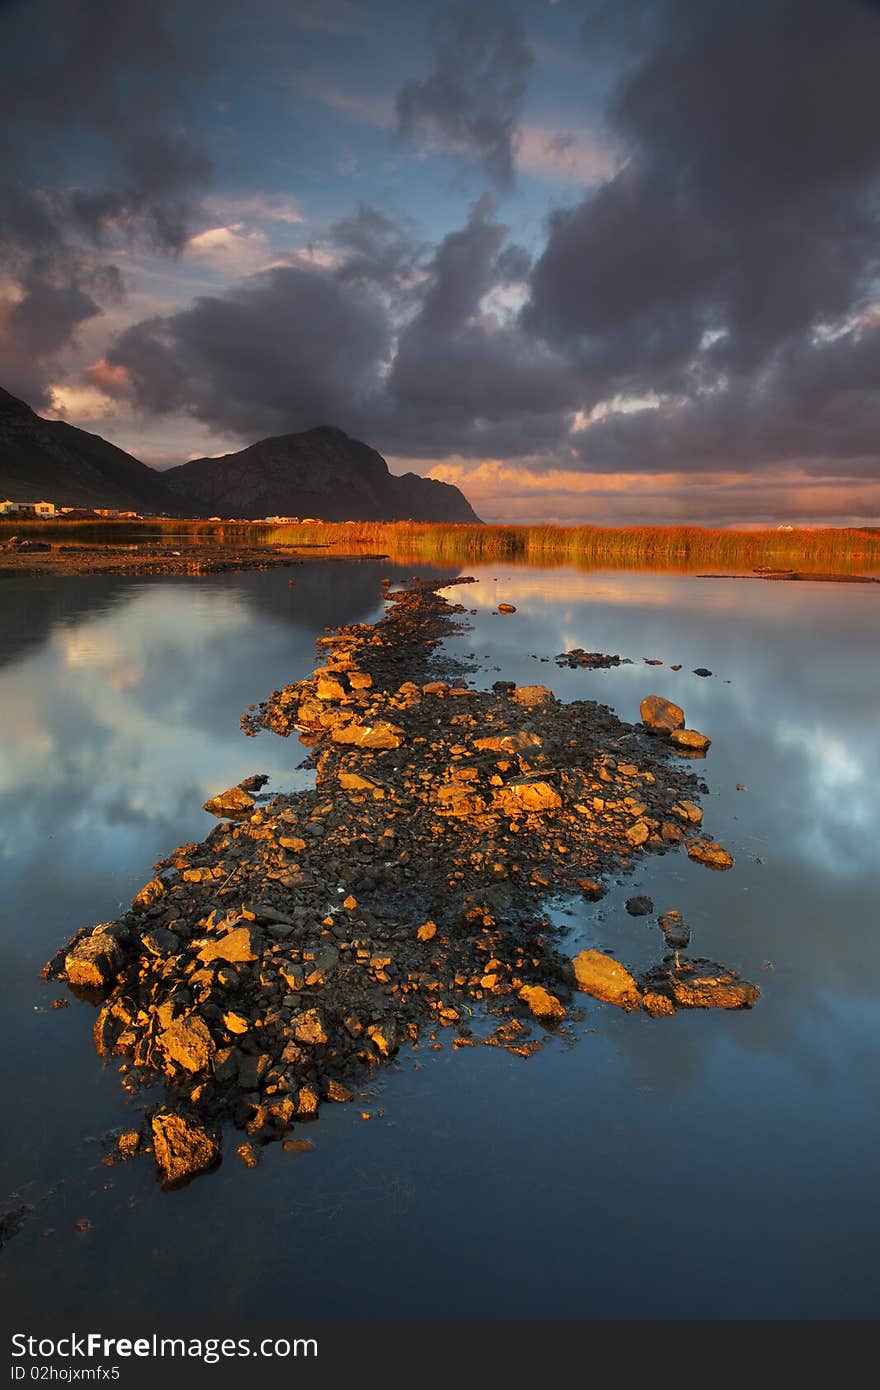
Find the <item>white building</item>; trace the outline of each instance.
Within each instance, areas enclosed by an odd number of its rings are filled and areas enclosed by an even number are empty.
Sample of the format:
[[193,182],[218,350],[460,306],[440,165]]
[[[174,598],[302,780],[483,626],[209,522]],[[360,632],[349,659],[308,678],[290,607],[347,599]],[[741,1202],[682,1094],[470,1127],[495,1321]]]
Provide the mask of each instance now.
[[53,503],[46,501],[31,502],[27,501],[13,501],[8,499],[0,502],[0,514],[19,513],[41,517],[54,517],[57,509]]

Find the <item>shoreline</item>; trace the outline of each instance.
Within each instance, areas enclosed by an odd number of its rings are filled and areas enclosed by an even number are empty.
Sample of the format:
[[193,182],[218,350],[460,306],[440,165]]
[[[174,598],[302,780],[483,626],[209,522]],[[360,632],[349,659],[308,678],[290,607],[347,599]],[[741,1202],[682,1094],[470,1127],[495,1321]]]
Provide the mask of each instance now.
[[[602,898],[604,878],[632,871],[644,854],[684,850],[696,864],[724,871],[734,860],[702,831],[701,780],[687,761],[696,746],[674,741],[683,712],[654,696],[644,701],[642,725],[625,724],[606,706],[585,700],[562,704],[546,688],[499,681],[486,693],[464,684],[465,668],[442,650],[443,639],[462,629],[466,609],[438,592],[453,585],[414,582],[411,588],[383,594],[390,608],[381,621],[339,628],[317,639],[325,663],[242,716],[245,733],[296,734],[309,750],[317,781],[309,791],[265,796],[260,773],[205,803],[220,823],[202,843],[181,846],[162,861],[120,919],[78,932],[47,965],[44,974],[96,1003],[95,1046],[100,1056],[118,1058],[122,1085],[136,1099],[142,1087],[164,1085],[164,1100],[147,1104],[141,1122],[116,1134],[106,1161],[152,1152],[163,1184],[172,1186],[216,1165],[226,1130],[244,1131],[237,1156],[254,1167],[265,1143],[304,1144],[288,1136],[328,1102],[353,1102],[360,1086],[403,1045],[436,1047],[447,1029],[455,1047],[489,1045],[527,1057],[555,1030],[568,1034],[589,998],[660,1019],[686,1007],[751,1008],[759,990],[723,966],[684,954],[691,933],[676,911],[657,916],[657,961],[637,978],[609,953],[587,950],[570,960],[544,909],[550,897]],[[626,907],[633,917],[653,914],[651,900],[633,897]]]
[[297,566],[316,559],[386,559],[385,554],[326,554],[321,546],[305,547],[301,550],[275,544],[253,545],[214,543],[191,545],[99,545],[84,543],[53,546],[50,550],[32,549],[29,545],[14,549],[0,548],[0,579],[59,577],[108,574],[138,576],[196,576]]

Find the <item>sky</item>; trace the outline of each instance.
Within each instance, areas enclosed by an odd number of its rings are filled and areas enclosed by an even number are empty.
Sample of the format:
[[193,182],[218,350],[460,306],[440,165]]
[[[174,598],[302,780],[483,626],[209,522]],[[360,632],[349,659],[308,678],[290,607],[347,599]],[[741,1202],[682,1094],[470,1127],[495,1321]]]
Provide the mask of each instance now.
[[380,450],[395,473],[411,470],[460,485],[484,520],[731,525],[877,522],[880,503],[880,5],[866,0],[527,0],[451,5],[389,0],[0,0],[0,384],[44,414],[98,433],[159,468],[236,449],[264,437],[332,423]]

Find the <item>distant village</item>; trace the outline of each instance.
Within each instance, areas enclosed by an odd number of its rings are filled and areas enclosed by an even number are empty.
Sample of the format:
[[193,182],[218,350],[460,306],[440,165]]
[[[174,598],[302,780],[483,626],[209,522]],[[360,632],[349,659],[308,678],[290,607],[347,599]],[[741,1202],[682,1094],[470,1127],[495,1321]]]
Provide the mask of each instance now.
[[[143,514],[136,511],[110,508],[88,508],[58,505],[48,500],[36,501],[18,501],[8,499],[0,501],[0,516],[47,519],[58,518],[68,520],[146,520],[156,517],[166,517],[168,513],[152,514]],[[236,520],[243,522],[261,522],[274,525],[297,525],[320,524],[321,518],[274,515],[258,518],[225,518],[215,515],[203,519],[213,522]]]

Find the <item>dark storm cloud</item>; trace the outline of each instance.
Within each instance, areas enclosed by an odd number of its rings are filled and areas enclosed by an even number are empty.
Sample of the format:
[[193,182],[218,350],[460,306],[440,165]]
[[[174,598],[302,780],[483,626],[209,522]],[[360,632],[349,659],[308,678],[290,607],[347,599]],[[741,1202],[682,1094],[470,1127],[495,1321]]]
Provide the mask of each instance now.
[[337,220],[330,228],[330,241],[343,257],[336,273],[338,281],[345,284],[360,283],[379,287],[389,292],[405,291],[426,248],[413,240],[401,226],[380,209],[361,204],[353,215]]
[[181,411],[249,438],[330,423],[345,426],[361,398],[376,391],[379,371],[390,350],[390,327],[386,309],[376,295],[356,286],[342,286],[329,270],[281,266],[254,276],[220,296],[200,298],[184,311],[139,323],[122,334],[106,357],[111,365],[126,368],[138,405],[157,414]]
[[[528,270],[528,256],[520,247],[504,245],[508,229],[496,220],[493,200],[485,195],[473,207],[467,224],[427,252],[385,215],[368,207],[333,226],[333,243],[339,258],[333,266],[281,267],[253,277],[218,296],[199,299],[191,308],[136,325],[118,338],[107,355],[109,365],[126,369],[137,405],[153,413],[188,412],[204,422],[246,438],[333,423],[370,440],[383,450],[430,457],[447,452],[523,454],[559,443],[577,387],[563,358],[525,335],[511,316],[486,315],[483,301],[492,290],[502,289]],[[404,327],[394,326],[402,311]]]
[[778,465],[795,465],[808,475],[841,479],[878,476],[880,427],[880,328],[869,327],[820,344],[792,340],[763,371],[727,375],[723,389],[693,394],[671,405],[606,416],[576,438],[582,462],[592,470],[649,472],[703,472],[763,469]]
[[479,165],[497,187],[506,188],[513,183],[515,143],[533,57],[518,18],[508,9],[479,5],[459,5],[440,12],[433,25],[434,67],[426,79],[407,82],[398,93],[396,103],[398,133],[405,139],[425,139],[445,147]]
[[880,175],[880,11],[873,5],[825,0],[708,0],[700,5],[673,0],[668,3],[602,6],[584,28],[587,47],[614,36],[629,43],[628,62],[607,115],[628,159],[617,176],[575,207],[551,215],[547,247],[536,266],[523,324],[579,363],[587,406],[620,394],[682,397],[680,408],[618,416],[590,429],[582,446],[591,465],[642,468],[714,458],[719,468],[735,458],[746,467],[780,459],[847,455],[866,445],[877,418],[876,378],[855,392],[845,372],[874,352],[872,331],[829,344],[823,331],[858,318],[878,299]]
[[53,354],[67,344],[79,325],[119,295],[121,277],[110,261],[102,263],[108,247],[122,242],[174,255],[187,240],[199,193],[210,177],[210,160],[183,128],[187,118],[187,84],[199,62],[196,30],[203,7],[199,0],[182,15],[168,0],[146,5],[133,0],[13,0],[0,10],[0,250],[5,271],[17,283],[19,300],[5,317],[4,367],[8,364],[13,386],[23,383],[42,401]]
[[[555,416],[572,406],[576,389],[566,364],[560,356],[524,334],[515,322],[498,323],[481,313],[482,302],[492,290],[509,283],[527,270],[527,257],[520,247],[503,247],[508,229],[495,220],[493,201],[484,195],[473,207],[466,227],[445,237],[435,250],[419,312],[401,334],[387,390],[398,420],[397,428],[414,445],[422,417],[441,429],[449,447],[461,452],[483,451],[497,434],[488,422],[505,424],[505,439],[521,427],[520,416]],[[544,433],[542,443],[559,436],[558,419]]]

